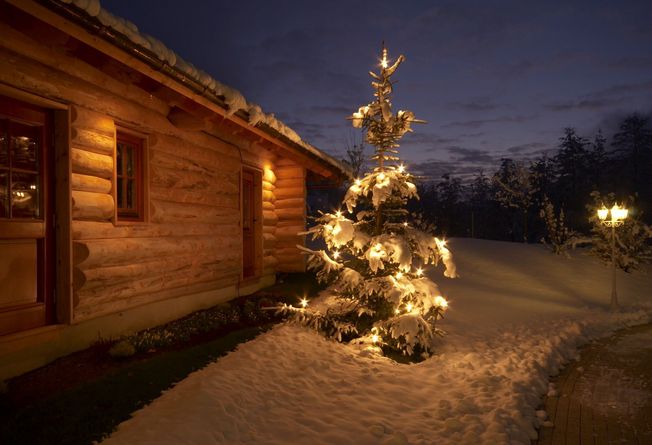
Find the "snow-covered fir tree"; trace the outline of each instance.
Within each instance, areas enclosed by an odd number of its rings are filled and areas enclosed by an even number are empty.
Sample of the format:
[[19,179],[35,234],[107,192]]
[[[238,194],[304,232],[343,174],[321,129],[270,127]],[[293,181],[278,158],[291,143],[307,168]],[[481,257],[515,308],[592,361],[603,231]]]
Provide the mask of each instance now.
[[568,256],[568,250],[575,247],[578,243],[580,239],[577,233],[565,224],[565,218],[563,208],[556,212],[554,206],[547,196],[544,196],[542,206],[540,210],[540,217],[544,220],[546,231],[545,237],[540,240],[550,248],[552,252],[558,255],[564,255]]
[[[636,210],[634,197],[629,197],[627,204],[632,207],[622,226],[615,228],[615,258],[617,267],[627,272],[638,269],[641,263],[651,262],[652,258],[652,247],[649,242],[652,238],[652,228],[644,223],[641,218],[641,214]],[[596,211],[606,205],[609,209],[616,201],[614,193],[603,195],[596,191],[591,193],[592,202],[586,206],[590,216],[592,238],[591,242],[592,246],[591,252],[606,263],[611,262],[611,243],[612,229],[601,224]]]
[[400,162],[397,151],[401,137],[411,130],[412,123],[420,122],[411,111],[392,112],[391,98],[393,87],[391,77],[405,58],[401,55],[391,65],[384,47],[379,73],[370,72],[375,99],[350,116],[353,126],[366,131],[365,141],[375,148],[375,168],[354,182],[347,191],[340,210],[322,214],[308,232],[314,239],[321,238],[325,242],[326,250],[312,250],[297,246],[309,255],[308,267],[316,271],[318,279],[330,285],[313,301],[302,300],[301,307],[283,306],[280,310],[290,315],[294,321],[309,326],[339,341],[358,339],[373,346],[398,350],[407,355],[428,354],[432,350],[434,339],[443,332],[435,326],[449,304],[437,286],[427,275],[428,268],[443,263],[445,277],[456,277],[456,270],[446,241],[415,227],[406,208],[407,200],[418,197],[412,176]]

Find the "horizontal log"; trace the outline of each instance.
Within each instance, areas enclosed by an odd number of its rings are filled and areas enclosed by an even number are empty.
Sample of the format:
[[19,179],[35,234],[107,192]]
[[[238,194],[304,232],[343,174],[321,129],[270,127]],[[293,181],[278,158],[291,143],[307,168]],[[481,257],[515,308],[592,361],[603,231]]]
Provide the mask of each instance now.
[[78,241],[73,242],[73,263],[81,270],[118,265],[131,264],[148,259],[166,256],[190,255],[199,252],[206,254],[215,254],[216,259],[232,258],[241,254],[241,244],[240,239],[226,238],[217,238],[213,236],[199,236],[193,237],[140,238],[114,239],[105,239]]
[[277,265],[276,270],[279,273],[301,273],[305,272],[306,268],[305,264],[295,264],[292,263],[288,264],[281,264]]
[[306,211],[304,206],[299,208],[275,208],[275,212],[279,219],[280,220],[287,220],[291,219],[298,220],[296,219],[303,220],[305,217]]
[[150,224],[115,225],[110,222],[80,221],[75,219],[72,223],[73,240],[132,238],[200,236],[229,237],[236,237],[241,235],[241,230],[237,224],[238,220],[237,216],[232,218],[232,222],[223,224],[195,223],[188,222],[181,224],[176,223],[162,224]]
[[275,202],[275,207],[279,209],[293,208],[297,208],[304,209],[306,205],[306,200],[303,198],[285,198],[283,199],[277,199]]
[[278,259],[274,256],[264,256],[263,259],[263,266],[264,268],[272,266],[272,267],[277,265],[279,263]]
[[196,204],[238,210],[240,203],[240,198],[238,194],[220,194],[199,190],[179,189],[164,187],[157,185],[150,185],[150,198],[181,203]]
[[113,176],[114,167],[113,158],[109,156],[75,148],[71,148],[70,152],[71,156],[72,172],[94,176],[106,179],[111,179]]
[[278,181],[285,179],[305,179],[305,175],[306,175],[304,167],[280,167],[282,168],[277,168],[275,172],[277,177]]
[[263,190],[262,193],[262,197],[263,201],[268,202],[275,202],[276,198],[273,191],[265,190]]
[[286,257],[295,257],[297,258],[305,256],[302,251],[297,248],[296,245],[283,245],[282,243],[278,243],[276,252],[275,256],[280,259]]
[[274,192],[275,196],[277,200],[286,199],[300,198],[305,199],[306,195],[306,190],[304,189],[277,188]]
[[113,138],[116,130],[114,120],[110,117],[104,114],[98,113],[84,107],[76,105],[71,105],[71,122],[73,127],[91,129],[96,132]]
[[208,120],[200,118],[184,110],[174,106],[167,115],[168,120],[176,127],[183,130],[192,131],[200,131],[208,129]]
[[108,194],[73,190],[72,193],[72,213],[73,219],[108,220],[114,216],[114,201],[112,196]]
[[278,216],[276,215],[275,211],[263,210],[262,214],[263,218],[263,226],[271,225],[275,225],[278,220]]
[[304,219],[302,218],[294,218],[296,219],[279,220],[277,224],[278,229],[279,228],[288,227],[295,227],[299,226],[301,227],[306,227],[306,223]]
[[273,186],[276,182],[277,178],[273,169],[269,168],[265,168],[263,171],[263,175],[262,178],[263,184],[268,184]]
[[111,192],[112,184],[110,180],[84,174],[72,173],[71,178],[71,186],[73,190],[101,193],[107,194]]
[[304,227],[300,225],[296,225],[292,226],[278,227],[275,233],[276,238],[280,240],[282,238],[295,237],[299,236],[298,233],[306,231]]
[[262,230],[264,235],[265,234],[273,234],[276,230],[276,226],[274,225],[263,225]]
[[292,179],[278,179],[275,185],[276,189],[293,188],[306,188],[306,182],[304,178],[294,178]]
[[78,128],[73,126],[71,130],[71,143],[73,146],[97,153],[113,156],[116,144],[114,137],[85,128]]
[[183,156],[179,153],[176,155],[164,152],[157,149],[151,149],[149,155],[149,159],[150,165],[164,167],[170,169],[197,173],[214,178],[218,178],[225,173],[230,173],[232,174],[239,173],[241,166],[239,160],[230,160],[227,156],[220,160],[211,162],[206,160],[189,159]]
[[275,208],[274,203],[266,201],[263,201],[262,204],[262,209],[264,210],[273,211]]
[[271,233],[263,233],[263,240],[265,244],[270,243],[275,243],[277,240],[277,238],[275,234]]
[[222,162],[226,162],[225,166],[235,164],[240,165],[240,159],[238,149],[231,145],[225,143],[216,138],[210,137],[200,143],[196,140],[190,140],[185,132],[182,137],[156,133],[150,137],[149,145],[151,149],[174,156],[193,160],[202,165],[213,165]]
[[156,276],[131,282],[131,286],[117,285],[102,293],[78,291],[74,292],[80,304],[75,310],[75,320],[82,320],[107,314],[119,312],[136,306],[179,296],[220,289],[236,284],[239,278],[239,273],[233,273],[229,275],[204,273],[200,276],[190,276],[184,272],[172,277]]
[[285,167],[296,167],[298,166],[297,162],[287,158],[280,158],[276,160],[275,165],[275,169],[277,169]]
[[276,188],[276,186],[268,182],[264,181],[262,183],[262,189],[265,190],[274,191]]
[[152,215],[150,221],[156,223],[170,223],[175,222],[182,223],[195,222],[199,223],[226,224],[237,224],[240,219],[239,212],[234,212],[233,209],[223,208],[193,204],[181,203],[152,199],[151,202]]
[[214,175],[196,172],[192,172],[152,165],[150,168],[150,183],[153,185],[158,185],[162,187],[193,190],[201,190],[210,193],[239,194],[239,172],[223,173],[218,175]]
[[240,258],[229,258],[221,260],[217,260],[211,255],[194,254],[189,256],[181,256],[173,258],[155,259],[151,261],[145,261],[132,264],[104,267],[86,270],[75,268],[76,274],[75,289],[91,290],[100,287],[106,287],[114,285],[157,275],[166,275],[181,272],[193,273],[197,268],[205,268],[217,270],[229,273],[240,268]]

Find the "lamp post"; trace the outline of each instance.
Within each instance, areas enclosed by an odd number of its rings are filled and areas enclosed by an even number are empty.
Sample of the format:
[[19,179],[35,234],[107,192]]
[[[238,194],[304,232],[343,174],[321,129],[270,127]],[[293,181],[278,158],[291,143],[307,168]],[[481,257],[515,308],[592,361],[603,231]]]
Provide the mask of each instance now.
[[616,285],[616,267],[615,244],[615,228],[624,224],[624,221],[628,214],[628,209],[621,207],[616,203],[611,209],[607,209],[604,205],[597,211],[601,224],[607,227],[611,227],[611,254],[613,274],[612,281],[612,287],[610,307],[611,311],[616,311],[618,308],[618,303]]

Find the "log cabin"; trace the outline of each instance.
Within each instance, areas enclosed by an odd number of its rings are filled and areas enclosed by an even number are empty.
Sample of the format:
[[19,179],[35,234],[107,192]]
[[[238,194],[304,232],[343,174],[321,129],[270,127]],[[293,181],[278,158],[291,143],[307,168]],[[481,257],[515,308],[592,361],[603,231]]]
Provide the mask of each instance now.
[[313,177],[337,182],[351,175],[344,165],[302,140],[293,130],[166,48],[158,39],[140,33],[136,26],[102,9],[97,0],[0,0],[0,380],[20,374],[102,339],[111,338],[160,324],[273,284],[277,273],[304,271],[304,259],[295,245],[305,243],[301,235],[306,223],[306,181]]

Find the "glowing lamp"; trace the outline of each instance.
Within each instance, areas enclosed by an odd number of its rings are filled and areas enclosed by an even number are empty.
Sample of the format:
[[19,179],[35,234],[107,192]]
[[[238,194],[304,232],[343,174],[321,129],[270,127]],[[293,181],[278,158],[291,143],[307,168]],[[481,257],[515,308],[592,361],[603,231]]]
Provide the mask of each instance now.
[[597,213],[600,220],[604,221],[607,217],[609,212],[609,208],[608,210],[603,204],[603,207],[600,209],[598,209]]
[[[616,227],[622,226],[628,215],[628,208],[620,207],[616,202],[611,209],[607,209],[603,204],[601,208],[596,211],[601,224],[611,228],[611,254],[613,274],[612,275],[612,287],[610,307],[612,311],[618,310],[618,304],[616,284],[616,273],[617,267],[616,263],[615,242],[615,231]],[[610,219],[607,218],[610,214]]]
[[612,219],[617,221],[622,220],[623,220],[627,217],[628,213],[628,209],[617,206],[619,205],[615,203],[611,210]]

